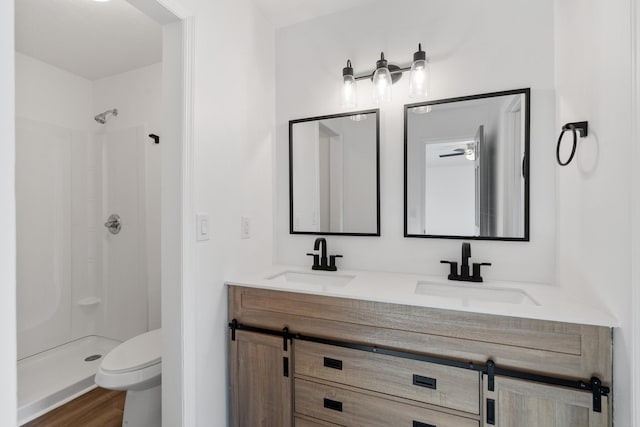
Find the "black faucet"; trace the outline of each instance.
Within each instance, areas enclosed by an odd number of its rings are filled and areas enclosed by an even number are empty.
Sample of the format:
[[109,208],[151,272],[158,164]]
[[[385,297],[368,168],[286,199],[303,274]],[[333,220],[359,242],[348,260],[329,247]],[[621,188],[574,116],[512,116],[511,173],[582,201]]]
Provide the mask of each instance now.
[[469,259],[471,256],[471,250],[470,243],[466,242],[463,242],[462,247],[462,262],[459,275],[458,273],[457,262],[452,261],[442,260],[441,263],[445,263],[450,265],[450,272],[448,276],[448,280],[460,281],[479,282],[483,282],[483,279],[480,274],[481,266],[491,266],[491,263],[472,263],[472,275],[469,274]]
[[317,238],[314,243],[314,250],[322,252],[320,254],[314,253],[307,253],[308,256],[313,256],[313,262],[312,269],[315,270],[333,271],[337,271],[336,258],[342,258],[342,255],[329,255],[329,262],[327,262],[327,243],[325,238]]
[[471,250],[470,243],[466,242],[463,242],[462,247],[462,261],[460,271],[460,276],[465,277],[469,277],[469,259],[471,256]]

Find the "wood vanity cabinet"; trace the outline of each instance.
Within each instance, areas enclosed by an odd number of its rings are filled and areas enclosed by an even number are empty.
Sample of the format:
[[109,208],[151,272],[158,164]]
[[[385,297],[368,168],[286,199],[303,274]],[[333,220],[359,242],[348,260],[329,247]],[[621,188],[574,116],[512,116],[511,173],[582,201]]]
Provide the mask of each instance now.
[[596,412],[592,410],[592,396],[587,393],[561,387],[514,379],[496,377],[495,382],[495,388],[493,392],[484,389],[485,400],[489,403],[493,402],[495,414],[493,424],[482,424],[506,427],[537,427],[541,426],[556,427],[592,427],[609,425],[609,404],[607,396],[602,396],[602,412]]
[[238,426],[290,427],[292,423],[292,377],[285,375],[283,360],[288,360],[289,351],[283,351],[283,338],[252,332],[236,331],[235,336],[230,345],[230,399],[232,403],[230,414],[231,425]]
[[[601,412],[594,412],[591,392],[509,376],[506,371],[576,382],[598,377],[604,385],[611,385],[611,328],[482,314],[270,290],[230,285],[229,290],[229,321],[235,325],[230,331],[230,387],[231,425],[235,427],[276,426],[316,427],[331,426],[483,427],[488,426],[515,427],[610,427],[610,397],[601,395]],[[504,372],[488,377],[489,371],[483,370],[489,360]],[[278,335],[286,327],[288,333]]]

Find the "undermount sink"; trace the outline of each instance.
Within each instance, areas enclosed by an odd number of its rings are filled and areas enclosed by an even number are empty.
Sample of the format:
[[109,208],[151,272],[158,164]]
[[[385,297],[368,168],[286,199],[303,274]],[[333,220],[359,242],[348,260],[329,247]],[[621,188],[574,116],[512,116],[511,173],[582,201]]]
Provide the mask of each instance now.
[[285,271],[269,277],[268,280],[278,283],[291,283],[315,286],[324,288],[339,287],[344,287],[355,278],[355,276],[349,275],[344,275],[332,273],[309,272],[289,271]]
[[419,281],[416,286],[415,293],[434,297],[445,298],[450,301],[454,301],[465,306],[469,306],[480,305],[488,303],[500,303],[520,305],[539,305],[536,301],[531,298],[525,291],[518,289],[494,287],[481,283],[467,285],[456,283],[444,283],[424,281]]

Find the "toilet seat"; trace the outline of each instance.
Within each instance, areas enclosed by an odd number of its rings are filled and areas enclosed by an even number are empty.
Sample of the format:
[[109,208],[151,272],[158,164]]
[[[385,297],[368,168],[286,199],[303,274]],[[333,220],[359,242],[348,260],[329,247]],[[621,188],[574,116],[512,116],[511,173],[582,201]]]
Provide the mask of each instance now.
[[161,366],[161,328],[137,336],[121,344],[110,352],[103,360],[95,378],[96,384],[104,388],[116,390],[141,389],[148,388],[160,384]]

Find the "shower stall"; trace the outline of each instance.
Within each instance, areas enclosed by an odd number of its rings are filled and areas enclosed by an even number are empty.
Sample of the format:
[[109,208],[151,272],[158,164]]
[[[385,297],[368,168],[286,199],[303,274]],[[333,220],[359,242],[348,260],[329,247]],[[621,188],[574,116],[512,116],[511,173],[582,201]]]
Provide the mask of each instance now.
[[95,387],[94,376],[104,355],[121,342],[148,330],[148,302],[146,200],[145,126],[109,127],[109,122],[119,114],[115,108],[94,117],[98,124],[87,125],[87,130],[79,130],[21,117],[16,122],[17,265],[18,363],[18,419],[21,425]]

